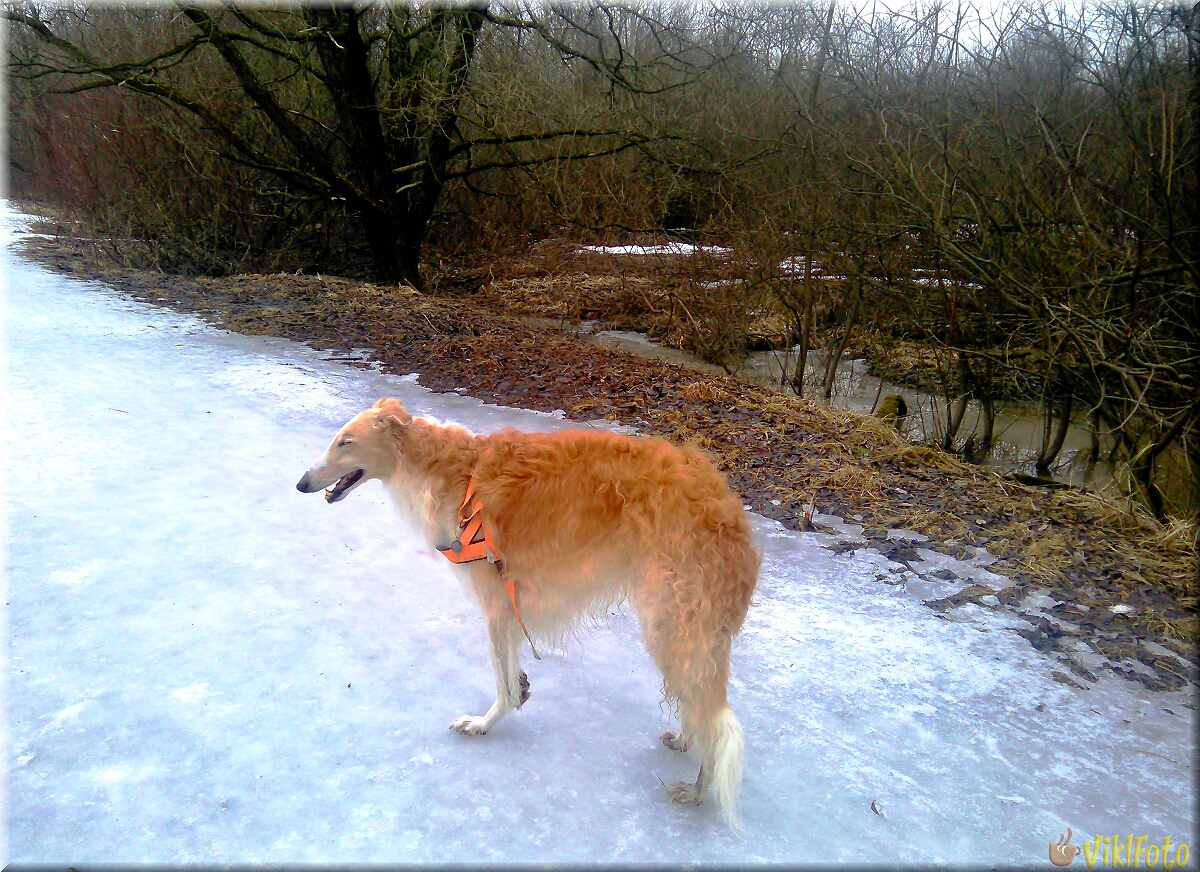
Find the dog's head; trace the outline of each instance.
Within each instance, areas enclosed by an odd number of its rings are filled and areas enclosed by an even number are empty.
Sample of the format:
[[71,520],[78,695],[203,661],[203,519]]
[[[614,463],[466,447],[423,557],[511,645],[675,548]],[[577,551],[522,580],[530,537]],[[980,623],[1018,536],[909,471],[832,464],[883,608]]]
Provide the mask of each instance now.
[[412,417],[399,400],[392,398],[381,398],[370,408],[358,414],[343,426],[334,437],[322,458],[305,473],[295,487],[303,493],[313,493],[325,488],[325,501],[332,503],[339,501],[366,480],[388,477],[396,466],[396,434],[411,423]]

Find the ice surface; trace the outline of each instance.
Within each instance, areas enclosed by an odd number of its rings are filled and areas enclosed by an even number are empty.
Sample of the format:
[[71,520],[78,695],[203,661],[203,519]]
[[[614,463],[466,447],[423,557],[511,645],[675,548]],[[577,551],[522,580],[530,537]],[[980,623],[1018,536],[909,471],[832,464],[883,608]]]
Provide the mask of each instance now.
[[819,511],[814,511],[812,518],[814,525],[828,528],[844,536],[848,540],[865,542],[867,540],[863,536],[864,526],[860,523],[849,523],[836,516],[823,514]]
[[917,572],[934,572],[940,570],[948,571],[973,584],[982,584],[997,589],[1006,587],[1012,582],[1009,578],[987,570],[984,563],[977,558],[961,559],[926,548],[916,547],[915,552],[923,559],[909,563]]
[[1187,694],[1157,694],[1112,678],[1080,691],[1050,679],[1058,665],[1039,654],[990,608],[969,611],[970,621],[943,620],[901,585],[880,583],[896,566],[867,548],[836,555],[820,544],[822,534],[797,534],[756,516],[764,560],[761,583],[734,655],[731,699],[748,737],[741,840],[730,834],[711,807],[674,807],[659,784],[695,777],[695,763],[660,746],[657,735],[671,723],[658,703],[659,682],[631,614],[621,611],[565,653],[525,662],[534,690],[530,703],[484,737],[463,737],[446,729],[453,716],[484,711],[493,693],[483,622],[442,559],[407,534],[374,484],[334,507],[293,487],[342,421],[383,394],[399,395],[413,410],[487,431],[509,424],[540,431],[566,426],[556,417],[497,407],[348,365],[289,341],[231,334],[18,260],[3,252],[8,363],[4,505],[7,516],[7,858],[44,863],[531,862],[1044,864],[1048,844],[1069,825],[1080,842],[1094,833],[1133,832],[1187,838],[1194,826],[1192,710]]

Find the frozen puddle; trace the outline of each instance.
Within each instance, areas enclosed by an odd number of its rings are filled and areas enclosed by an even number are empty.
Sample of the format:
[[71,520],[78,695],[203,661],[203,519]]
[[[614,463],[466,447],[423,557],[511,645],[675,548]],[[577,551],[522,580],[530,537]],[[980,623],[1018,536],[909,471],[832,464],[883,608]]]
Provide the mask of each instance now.
[[382,394],[398,395],[414,410],[489,431],[508,424],[540,431],[565,426],[558,417],[492,406],[342,362],[288,341],[231,334],[17,260],[3,252],[8,361],[5,502],[10,532],[7,553],[7,858],[22,863],[538,863],[1046,864],[1048,846],[1069,825],[1078,845],[1094,834],[1130,833],[1187,840],[1194,827],[1194,712],[1188,694],[1151,693],[1109,677],[1083,692],[1051,680],[1057,667],[985,609],[970,624],[943,620],[904,589],[875,581],[890,561],[866,549],[835,554],[817,534],[796,534],[756,517],[765,559],[760,587],[735,653],[732,701],[748,734],[742,840],[726,831],[713,809],[673,807],[659,783],[695,777],[694,763],[661,747],[656,736],[670,722],[658,703],[659,682],[630,613],[619,613],[567,652],[529,663],[532,701],[486,737],[467,738],[446,730],[451,717],[487,707],[492,689],[483,622],[440,558],[406,535],[377,485],[332,508],[293,485],[339,424]]

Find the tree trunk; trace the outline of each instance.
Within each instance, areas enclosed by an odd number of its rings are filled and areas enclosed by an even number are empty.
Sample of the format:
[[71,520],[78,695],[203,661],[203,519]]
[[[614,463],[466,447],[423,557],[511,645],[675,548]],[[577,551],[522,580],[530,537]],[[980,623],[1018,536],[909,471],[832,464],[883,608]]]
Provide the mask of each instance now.
[[1165,517],[1164,500],[1161,491],[1153,480],[1153,474],[1155,455],[1151,450],[1144,450],[1138,457],[1131,467],[1132,476],[1144,500],[1155,518],[1162,521]]
[[[808,352],[811,346],[814,300],[814,291],[812,281],[812,258],[814,254],[816,239],[816,208],[814,203],[809,210],[809,233],[804,278],[804,297],[800,345],[800,355],[793,377],[793,390],[799,396],[804,396],[804,377],[807,365]],[[828,55],[831,31],[836,8],[830,3],[826,18],[821,45],[811,88],[807,109],[810,125],[816,114],[816,106]],[[808,145],[808,154],[812,171],[815,176],[817,165],[817,156],[810,134]]]
[[942,448],[951,453],[954,449],[954,441],[961,426],[969,401],[969,394],[963,390],[952,403],[948,397],[945,404],[946,412],[946,428],[942,441]]
[[1069,392],[1060,401],[1059,418],[1051,436],[1051,426],[1053,422],[1054,413],[1052,404],[1047,402],[1045,409],[1045,422],[1042,448],[1036,463],[1036,474],[1041,477],[1050,477],[1050,466],[1061,451],[1071,420],[1071,414],[1073,406],[1073,397]]
[[846,321],[844,331],[840,338],[830,343],[824,376],[823,387],[825,401],[830,401],[839,363],[857,322],[861,308],[863,294],[862,289],[862,265],[860,267],[855,286],[856,290],[854,301]]
[[[972,395],[973,380],[967,353],[960,349],[957,359],[959,372],[959,393],[952,406],[950,395],[950,382],[948,374],[944,379],[946,420],[946,429],[942,442],[943,449],[949,452],[954,451],[954,441],[960,429]],[[957,332],[952,325],[952,331]]]
[[993,371],[991,362],[985,358],[982,378],[978,377],[978,369],[968,366],[964,371],[971,379],[973,393],[980,402],[983,421],[983,430],[973,460],[980,462],[991,452],[994,441],[995,409],[993,395]]
[[969,459],[973,462],[980,462],[991,452],[994,436],[995,409],[993,400],[989,392],[980,399],[983,423],[983,431],[976,446]]
[[801,313],[799,355],[793,375],[792,387],[797,396],[804,396],[804,378],[806,370],[808,353],[811,347],[814,298],[812,279],[812,252],[815,242],[810,232],[809,246],[806,255],[804,279],[804,295]]
[[810,341],[808,325],[808,305],[802,308],[799,320],[799,331],[798,356],[793,372],[791,386],[794,393],[798,396],[804,396],[804,380]]
[[362,217],[364,236],[371,253],[373,266],[373,276],[376,281],[387,283],[395,283],[408,280],[403,273],[400,260],[399,241],[393,223],[386,215],[370,214]]
[[1180,439],[1190,442],[1189,453],[1192,457],[1197,454],[1195,440],[1187,440],[1186,437],[1196,418],[1196,409],[1200,399],[1200,387],[1191,398],[1192,406],[1164,431],[1160,425],[1158,438],[1154,440],[1136,455],[1131,465],[1134,479],[1147,503],[1158,520],[1165,520],[1165,505],[1162,492],[1153,481],[1154,466],[1159,456]]
[[1100,457],[1102,448],[1100,437],[1100,432],[1102,424],[1099,409],[1093,411],[1090,417],[1091,426],[1089,434],[1090,442],[1090,446],[1088,460],[1089,465],[1097,463]]
[[[404,282],[421,289],[420,250],[435,206],[444,188],[452,138],[457,125],[458,107],[484,18],[482,5],[476,3],[433,11],[424,34],[413,43],[394,32],[388,60],[392,77],[406,89],[402,105],[411,110],[419,106],[431,117],[426,124],[409,123],[403,135],[389,134],[384,125],[377,79],[372,73],[370,41],[361,33],[362,12],[351,5],[305,6],[305,20],[331,37],[315,43],[325,74],[324,82],[337,113],[338,129],[353,158],[351,174],[370,205],[363,207],[364,236],[371,251],[375,279],[383,283]],[[443,87],[433,96],[424,92],[433,82]]]
[[[400,262],[402,281],[406,282],[414,288],[420,291],[424,290],[423,282],[420,271],[422,241],[409,236],[402,238],[398,244],[400,251]],[[424,235],[424,228],[422,228],[422,239]]]
[[371,254],[374,280],[381,283],[389,284],[404,283],[421,291],[420,254],[428,223],[419,216],[392,216],[380,211],[363,214],[360,219],[365,239]]

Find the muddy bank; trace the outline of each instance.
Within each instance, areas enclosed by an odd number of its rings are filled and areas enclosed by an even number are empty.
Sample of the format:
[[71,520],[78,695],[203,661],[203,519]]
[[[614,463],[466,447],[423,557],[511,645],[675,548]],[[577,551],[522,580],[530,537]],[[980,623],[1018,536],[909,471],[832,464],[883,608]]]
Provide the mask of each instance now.
[[[50,267],[81,278],[98,278],[142,300],[194,313],[235,331],[285,336],[330,350],[369,346],[387,371],[420,373],[420,382],[435,391],[460,390],[482,399],[546,411],[562,409],[574,420],[606,418],[679,441],[694,440],[708,451],[752,509],[797,530],[810,499],[819,512],[858,522],[863,545],[880,549],[900,565],[919,564],[913,545],[894,539],[896,530],[913,530],[930,538],[929,549],[965,558],[982,546],[999,558],[988,569],[1012,579],[1010,585],[975,593],[975,600],[1033,616],[1030,644],[1052,653],[1082,644],[1132,654],[1127,677],[1154,688],[1177,687],[1196,674],[1191,642],[1196,620],[1195,562],[1186,536],[1129,516],[1087,494],[1049,493],[1009,482],[938,451],[908,444],[876,419],[825,407],[721,376],[597,346],[572,333],[529,324],[461,298],[419,295],[411,290],[322,277],[284,275],[194,279],[127,269],[105,262],[102,250],[92,243],[41,238],[24,244],[25,251]],[[1177,661],[1145,649],[1151,640],[1183,655],[1191,666],[1181,671]],[[1086,661],[1072,656],[1071,681],[1088,681]],[[1045,618],[1029,610],[1030,594],[1046,591]]]

